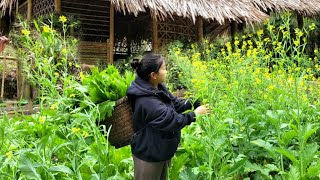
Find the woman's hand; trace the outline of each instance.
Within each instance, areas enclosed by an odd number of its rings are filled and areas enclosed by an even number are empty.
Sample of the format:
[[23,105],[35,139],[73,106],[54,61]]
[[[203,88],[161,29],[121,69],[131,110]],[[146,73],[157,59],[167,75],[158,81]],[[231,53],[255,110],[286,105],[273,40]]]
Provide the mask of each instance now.
[[203,105],[196,108],[194,112],[196,113],[194,114],[209,114],[210,112],[209,105],[207,104],[205,105]]

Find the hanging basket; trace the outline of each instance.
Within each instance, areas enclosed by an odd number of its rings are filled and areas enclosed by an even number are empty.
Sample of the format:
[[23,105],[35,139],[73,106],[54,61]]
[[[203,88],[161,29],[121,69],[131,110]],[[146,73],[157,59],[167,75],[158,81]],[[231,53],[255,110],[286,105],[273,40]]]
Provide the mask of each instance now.
[[130,102],[128,100],[127,95],[116,102],[113,113],[111,117],[107,117],[102,123],[105,125],[107,130],[111,127],[108,139],[111,145],[116,147],[117,148],[123,147],[130,144],[131,139],[134,133],[132,119],[132,110]]

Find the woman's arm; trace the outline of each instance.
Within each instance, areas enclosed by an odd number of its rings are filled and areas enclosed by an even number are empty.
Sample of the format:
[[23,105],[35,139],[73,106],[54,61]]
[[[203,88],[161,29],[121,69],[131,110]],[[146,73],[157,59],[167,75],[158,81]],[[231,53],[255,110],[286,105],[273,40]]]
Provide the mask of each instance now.
[[143,108],[143,112],[145,112],[146,121],[154,128],[164,131],[178,131],[180,130],[187,125],[188,125],[195,121],[195,114],[194,112],[190,112],[185,114],[179,114],[176,110],[162,102],[162,101],[155,97],[150,97],[146,98],[143,98]]

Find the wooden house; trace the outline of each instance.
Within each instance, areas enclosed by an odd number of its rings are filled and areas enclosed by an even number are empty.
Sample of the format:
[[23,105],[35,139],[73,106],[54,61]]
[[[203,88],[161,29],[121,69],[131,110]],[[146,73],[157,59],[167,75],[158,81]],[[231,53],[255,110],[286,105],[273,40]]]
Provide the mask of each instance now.
[[[320,3],[316,0],[311,1],[305,0],[291,0],[290,3],[285,0],[176,0],[97,0],[93,1],[79,0],[4,0],[4,4],[0,4],[0,8],[4,9],[15,5],[16,11],[30,19],[55,12],[73,16],[79,19],[81,28],[81,41],[79,44],[80,62],[88,64],[105,63],[113,63],[114,59],[126,57],[133,53],[136,53],[140,46],[144,44],[152,51],[158,51],[160,47],[173,40],[182,40],[197,41],[203,38],[204,31],[207,27],[229,24],[233,22],[237,23],[242,22],[258,22],[263,20],[269,16],[265,13],[270,11],[292,10],[300,12],[302,14],[314,14],[319,12]],[[206,33],[211,32],[205,30]]]

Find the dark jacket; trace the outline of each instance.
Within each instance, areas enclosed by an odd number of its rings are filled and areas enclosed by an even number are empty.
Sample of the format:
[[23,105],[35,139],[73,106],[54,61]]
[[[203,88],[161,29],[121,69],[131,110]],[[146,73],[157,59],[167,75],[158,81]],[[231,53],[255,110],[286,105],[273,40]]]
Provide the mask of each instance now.
[[181,115],[185,111],[192,108],[192,104],[188,101],[179,99],[170,93],[164,84],[159,85],[158,89],[154,88],[150,83],[138,77],[137,77],[127,91],[127,95],[132,105],[133,111],[133,124],[136,135],[131,142],[131,146],[133,155],[142,160],[150,162],[157,162],[171,159],[176,151],[180,140],[180,130],[187,125],[195,121],[195,112],[189,112]]

